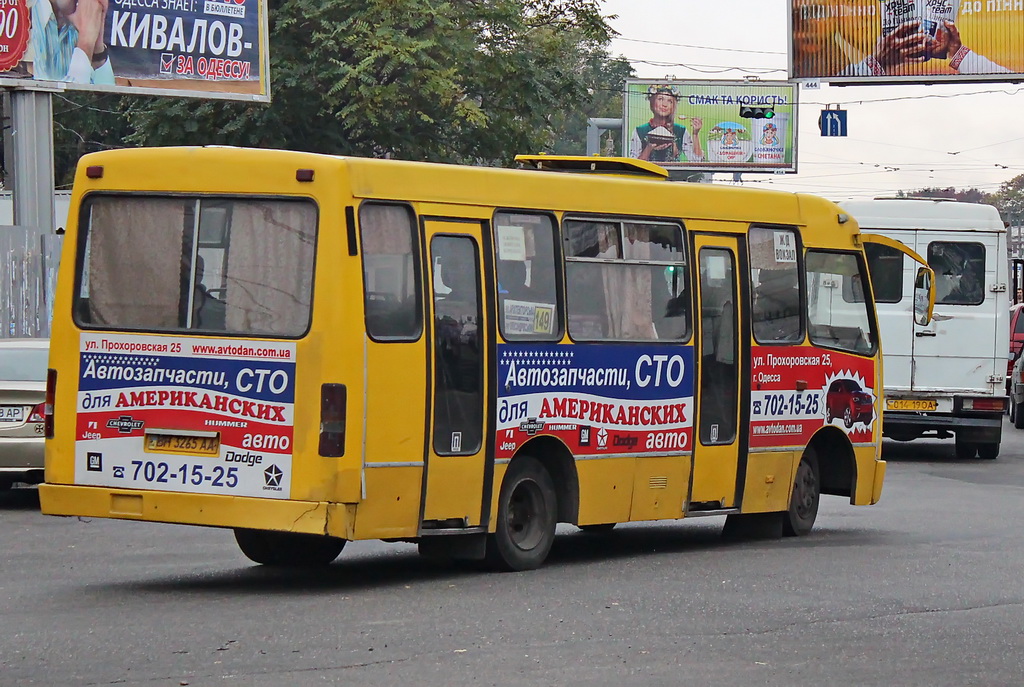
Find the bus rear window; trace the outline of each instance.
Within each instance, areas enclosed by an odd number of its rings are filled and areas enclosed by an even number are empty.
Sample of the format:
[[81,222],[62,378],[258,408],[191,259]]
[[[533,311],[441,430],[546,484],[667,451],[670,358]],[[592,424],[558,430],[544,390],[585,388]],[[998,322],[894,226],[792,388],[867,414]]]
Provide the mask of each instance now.
[[317,216],[316,204],[302,200],[128,196],[92,196],[83,207],[75,317],[82,327],[162,331],[198,331],[297,338],[307,330],[310,318]]

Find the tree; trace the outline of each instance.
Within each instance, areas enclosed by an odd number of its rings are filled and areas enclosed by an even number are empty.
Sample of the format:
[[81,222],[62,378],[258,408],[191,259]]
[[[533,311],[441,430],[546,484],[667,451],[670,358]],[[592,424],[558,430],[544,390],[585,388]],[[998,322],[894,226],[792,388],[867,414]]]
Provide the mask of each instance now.
[[[549,150],[562,134],[562,120],[593,106],[607,88],[607,78],[624,70],[617,62],[608,74],[602,69],[611,32],[594,0],[269,0],[271,104],[136,96],[104,101],[96,93],[67,96],[57,127],[62,152],[57,173],[66,180],[78,152],[113,145],[192,145],[215,144],[283,148],[341,154],[483,164],[509,164],[516,153]],[[105,111],[107,125],[101,125],[100,111]]]
[[952,187],[942,188],[931,187],[910,191],[897,191],[897,197],[906,198],[914,197],[919,198],[946,198],[962,202],[979,203],[991,203],[993,196],[976,188],[972,188],[959,190]]
[[1024,173],[1003,183],[993,197],[993,204],[999,208],[1005,220],[1009,221],[1018,226],[1024,223]]

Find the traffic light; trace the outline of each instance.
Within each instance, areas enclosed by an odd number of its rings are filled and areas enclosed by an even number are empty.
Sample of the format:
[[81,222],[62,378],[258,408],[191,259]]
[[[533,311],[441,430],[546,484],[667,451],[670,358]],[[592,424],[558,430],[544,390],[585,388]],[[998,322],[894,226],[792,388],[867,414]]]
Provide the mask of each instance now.
[[740,107],[739,117],[744,118],[773,118],[775,114],[773,107],[755,106],[748,106],[744,105]]

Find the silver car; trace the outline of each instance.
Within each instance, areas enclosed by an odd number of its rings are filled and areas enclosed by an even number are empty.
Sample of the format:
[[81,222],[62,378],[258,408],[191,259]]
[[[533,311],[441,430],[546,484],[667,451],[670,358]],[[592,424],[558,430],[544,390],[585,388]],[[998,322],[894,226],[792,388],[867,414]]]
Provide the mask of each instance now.
[[43,479],[44,453],[44,407],[49,341],[45,339],[0,339],[0,489],[9,489],[13,482],[40,483]]

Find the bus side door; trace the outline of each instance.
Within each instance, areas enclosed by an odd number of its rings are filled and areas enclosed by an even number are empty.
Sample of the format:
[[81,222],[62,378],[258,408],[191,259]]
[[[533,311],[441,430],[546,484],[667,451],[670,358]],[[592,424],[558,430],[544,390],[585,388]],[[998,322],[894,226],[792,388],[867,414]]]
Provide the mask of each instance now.
[[424,477],[421,530],[439,529],[448,530],[486,525],[490,500],[488,492],[493,478],[493,442],[486,440],[490,419],[487,412],[488,375],[492,365],[490,358],[492,317],[483,294],[490,268],[483,223],[478,220],[425,219],[423,225],[429,263],[431,345],[430,349],[431,405]]
[[741,383],[746,365],[741,364],[750,350],[741,333],[750,327],[741,327],[744,302],[740,295],[740,279],[746,264],[739,264],[739,241],[732,237],[696,234],[693,239],[699,272],[698,305],[696,322],[698,374],[697,411],[690,508],[708,510],[737,507],[741,496],[739,490],[745,475],[745,432],[739,431],[742,403],[747,394],[741,392],[746,386]]

